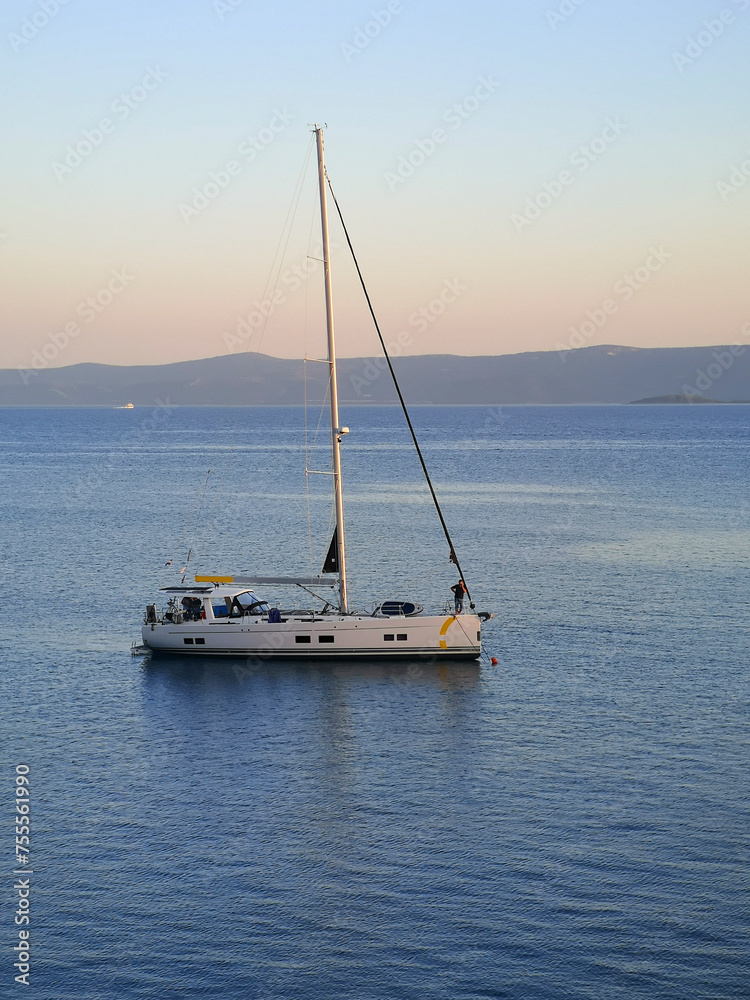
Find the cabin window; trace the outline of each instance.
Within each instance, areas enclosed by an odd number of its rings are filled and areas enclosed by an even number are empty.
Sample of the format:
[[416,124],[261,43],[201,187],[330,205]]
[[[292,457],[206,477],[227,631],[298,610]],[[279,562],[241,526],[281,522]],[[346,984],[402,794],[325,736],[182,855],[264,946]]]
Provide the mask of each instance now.
[[397,640],[400,641],[405,641],[409,638],[407,634],[397,634]]
[[312,638],[308,635],[298,635],[294,637],[296,643],[310,643]]
[[195,642],[196,645],[201,644],[205,644],[205,639],[203,638],[197,638],[196,637]]
[[481,639],[481,635],[480,631],[477,631],[477,639],[478,641]]
[[385,641],[393,641],[395,637],[394,634],[384,634],[383,638],[384,638]]
[[320,635],[318,638],[319,643],[333,643],[335,638],[333,635]]
[[192,645],[194,641],[193,638],[184,638],[184,641],[183,639],[185,645]]
[[230,617],[240,617],[246,614],[253,615],[263,615],[268,613],[269,609],[268,604],[264,601],[260,600],[253,592],[245,591],[227,599],[227,606],[230,608]]

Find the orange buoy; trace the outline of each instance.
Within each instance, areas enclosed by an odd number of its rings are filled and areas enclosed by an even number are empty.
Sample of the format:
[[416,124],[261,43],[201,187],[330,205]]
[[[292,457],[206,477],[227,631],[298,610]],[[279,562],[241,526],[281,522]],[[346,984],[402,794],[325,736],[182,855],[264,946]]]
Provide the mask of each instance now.
[[492,657],[491,659],[491,663],[493,666],[497,666],[498,664],[498,660],[496,657]]

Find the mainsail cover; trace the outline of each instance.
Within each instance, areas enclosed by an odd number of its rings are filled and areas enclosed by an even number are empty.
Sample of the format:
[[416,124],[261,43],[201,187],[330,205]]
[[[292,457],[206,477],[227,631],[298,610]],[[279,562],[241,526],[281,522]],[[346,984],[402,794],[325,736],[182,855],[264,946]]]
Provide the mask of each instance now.
[[335,574],[339,572],[338,547],[338,529],[336,526],[321,572],[324,574]]

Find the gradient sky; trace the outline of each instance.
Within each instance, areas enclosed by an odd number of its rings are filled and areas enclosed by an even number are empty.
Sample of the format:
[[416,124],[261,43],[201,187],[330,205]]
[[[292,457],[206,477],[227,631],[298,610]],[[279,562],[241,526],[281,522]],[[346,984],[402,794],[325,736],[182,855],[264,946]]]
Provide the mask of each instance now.
[[[256,330],[250,346],[278,356],[316,355],[322,326],[320,271],[296,288],[293,275],[319,247],[311,160],[281,267],[272,268],[310,139],[309,122],[326,122],[326,161],[387,339],[401,337],[404,353],[496,354],[605,343],[647,347],[730,343],[748,339],[747,249],[750,215],[750,0],[630,0],[466,0],[462,4],[419,0],[313,3],[248,0],[25,0],[3,4],[4,145],[0,252],[5,256],[0,366],[65,365],[86,361],[139,365],[207,357],[245,348],[230,335],[267,292],[268,275],[278,275],[278,304],[261,339]],[[337,336],[340,355],[376,354],[378,349],[337,228],[332,225]],[[238,166],[226,187],[187,220],[184,206],[233,160]],[[408,178],[396,174],[410,156],[416,165]],[[425,145],[436,128],[443,141]]]

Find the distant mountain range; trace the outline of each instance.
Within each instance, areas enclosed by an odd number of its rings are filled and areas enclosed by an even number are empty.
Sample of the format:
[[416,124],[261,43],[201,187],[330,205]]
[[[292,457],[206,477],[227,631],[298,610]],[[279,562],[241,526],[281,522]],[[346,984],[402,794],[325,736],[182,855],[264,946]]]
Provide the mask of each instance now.
[[[684,402],[692,395],[721,402],[750,401],[750,350],[736,345],[694,348],[633,348],[618,346],[595,346],[567,351],[538,352],[496,356],[425,355],[396,358],[393,362],[407,402],[414,404],[619,404],[639,401]],[[90,363],[38,370],[0,369],[0,405],[25,406],[153,406],[160,402],[175,405],[226,405],[301,404],[304,399],[303,362],[247,353],[165,365],[115,366]],[[339,392],[341,403],[382,404],[395,402],[393,387],[382,357],[339,360]],[[327,375],[326,366],[312,363],[307,366],[308,398],[321,399]]]

